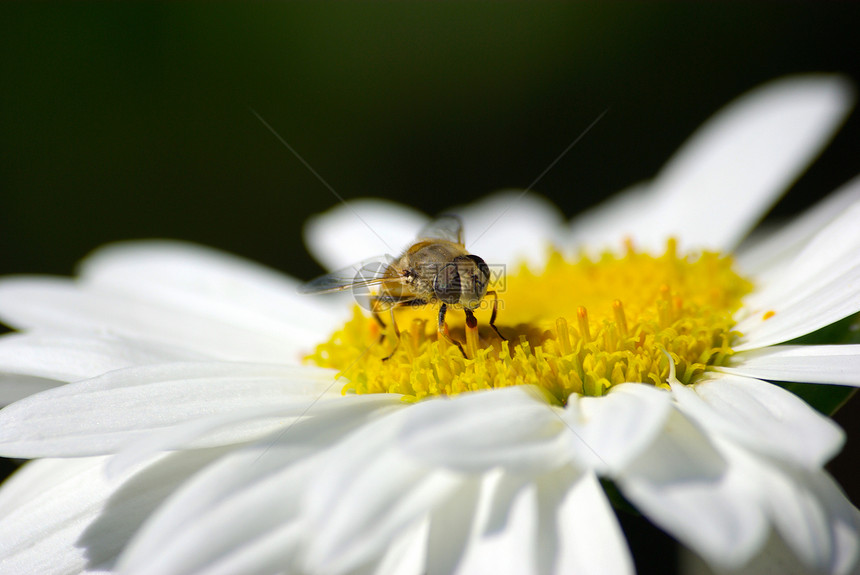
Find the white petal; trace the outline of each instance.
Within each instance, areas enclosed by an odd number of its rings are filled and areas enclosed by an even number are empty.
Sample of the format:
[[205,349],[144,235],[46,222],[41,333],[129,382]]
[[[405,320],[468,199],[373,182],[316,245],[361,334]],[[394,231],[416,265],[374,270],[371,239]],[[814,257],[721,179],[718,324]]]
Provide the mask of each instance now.
[[746,478],[735,472],[695,426],[678,413],[672,413],[664,432],[616,481],[623,494],[653,522],[715,564],[733,567],[742,565],[760,548],[767,536],[767,524],[761,510],[755,506],[745,482]]
[[564,221],[560,211],[550,202],[536,193],[512,190],[497,193],[471,204],[452,208],[445,212],[461,215],[464,226],[464,237],[466,248],[481,257],[489,264],[515,264],[524,260],[539,268],[546,259],[548,245],[562,242]]
[[0,338],[0,371],[53,379],[69,382],[96,376],[116,369],[160,362],[205,359],[198,354],[169,346],[131,340],[108,334],[74,334],[31,332],[22,334],[10,334]]
[[[239,409],[215,415],[196,418],[164,428],[152,430],[140,438],[127,444],[109,463],[108,473],[112,476],[149,459],[162,452],[191,448],[200,444],[223,443],[227,444],[238,443],[262,435],[258,430],[261,422],[271,419],[275,424],[277,438],[292,438],[297,432],[294,427],[306,418],[346,418],[351,412],[358,410],[370,412],[395,407],[402,407],[399,394],[372,394],[356,396],[319,398],[312,403],[304,399],[296,402],[292,415],[286,403],[275,406],[260,406],[248,409]],[[249,435],[248,428],[254,430],[254,435]]]
[[[478,503],[462,502],[469,510],[462,513],[469,519],[472,532],[466,547],[466,554],[455,573],[508,573],[518,575],[524,573],[633,573],[633,566],[624,537],[609,503],[595,476],[590,473],[582,474],[567,466],[530,480],[523,476],[492,472],[485,475]],[[478,508],[477,513],[471,513],[474,507]]]
[[569,226],[569,234],[566,245],[571,248],[570,255],[574,257],[579,249],[586,249],[589,254],[595,256],[605,249],[621,249],[623,240],[627,237],[635,238],[647,235],[648,229],[654,225],[653,220],[642,216],[655,205],[655,194],[649,183],[642,182],[615,194],[593,207],[575,216]]
[[107,291],[101,288],[82,289],[72,281],[58,278],[8,278],[0,281],[0,313],[9,324],[23,329],[42,328],[71,332],[113,333],[134,339],[166,345],[221,359],[259,361],[300,361],[300,350],[309,349],[309,342],[319,341],[323,336],[320,330],[310,330],[246,313],[240,308],[227,306],[219,307],[191,293],[169,294],[155,290],[145,299],[136,294]]
[[729,438],[755,451],[809,468],[819,468],[837,453],[844,443],[844,434],[836,424],[816,411],[795,395],[775,385],[757,379],[728,375],[716,375],[712,378],[698,383],[692,389],[676,384],[671,385],[679,407],[709,431]]
[[767,541],[753,558],[738,569],[728,569],[721,566],[706,563],[704,559],[686,547],[682,546],[678,563],[680,573],[694,575],[809,575],[809,568],[798,560],[797,556],[778,535],[772,531]]
[[[735,351],[746,351],[785,342],[810,333],[844,318],[860,310],[860,290],[856,289],[860,282],[860,264],[842,274],[839,278],[796,301],[784,306],[779,302],[766,303],[756,314],[738,322],[734,328],[744,334],[739,344],[733,346]],[[769,311],[775,311],[774,315],[764,313]]]
[[[138,569],[132,568],[123,569],[122,573],[130,575],[134,573],[163,575],[184,573],[198,575],[231,575],[239,573],[243,575],[268,575],[274,573],[288,572],[288,568],[292,564],[290,556],[300,542],[302,534],[301,524],[288,523],[275,526],[251,541],[246,545],[224,556],[220,556],[210,564],[189,566],[181,564],[171,564],[169,557],[160,555]],[[196,539],[198,548],[206,547],[210,549],[222,541],[210,537]],[[228,533],[232,530],[236,531],[236,523],[220,533]],[[198,531],[192,535],[201,535]]]
[[8,573],[75,573],[97,571],[113,565],[115,558],[148,515],[180,484],[219,454],[217,450],[187,452],[165,458],[114,482],[106,482],[104,474],[104,458],[90,458],[70,460],[41,460],[27,465],[5,484],[0,496],[0,540],[2,544],[2,569]]
[[9,278],[0,282],[0,313],[10,324],[24,328],[39,327],[119,333],[227,359],[267,361],[298,360],[298,350],[308,349],[308,342],[323,339],[343,318],[344,312],[336,312],[319,300],[296,293],[298,283],[275,272],[217,251],[177,242],[152,241],[118,244],[102,248],[83,263],[81,284],[55,278]]
[[383,553],[403,530],[421,521],[427,513],[456,488],[458,481],[452,474],[416,467],[414,463],[400,461],[389,454],[370,463],[368,469],[356,478],[356,485],[350,487],[341,497],[335,498],[327,519],[313,512],[313,522],[310,528],[317,533],[308,552],[308,561],[311,569],[323,573],[345,573]]
[[360,199],[337,205],[326,212],[313,216],[306,222],[304,231],[305,241],[310,252],[326,269],[333,270],[344,268],[358,261],[382,254],[397,255],[415,239],[418,232],[428,221],[427,216],[408,207],[378,199]]
[[570,573],[587,574],[615,573],[613,574],[634,573],[633,563],[625,538],[607,498],[595,475],[585,472],[569,490],[558,506],[559,557],[554,572],[560,575]]
[[[295,518],[302,484],[311,480],[312,466],[299,464],[282,473],[257,473],[256,481],[245,487],[256,487],[257,491],[245,488],[213,502],[211,509],[200,508],[197,518],[188,516],[187,507],[194,504],[195,489],[201,484],[196,479],[183,487],[171,501],[158,511],[121,556],[119,566],[123,573],[152,573],[176,575],[198,573],[264,573],[289,572],[295,563],[296,549],[303,535]],[[236,460],[231,457],[218,462],[220,468],[227,462],[236,465]],[[246,457],[246,466],[253,468],[258,463]],[[279,493],[273,488],[276,483],[280,488]],[[187,506],[177,505],[177,498]]]
[[760,473],[755,476],[762,482],[767,481],[767,492],[771,502],[771,512],[775,525],[784,539],[807,566],[813,567],[816,571],[823,570],[827,567],[834,552],[827,514],[817,499],[797,478],[787,474],[775,474],[769,475]]
[[401,451],[390,449],[402,424],[402,416],[411,410],[404,410],[379,420],[354,433],[329,453],[326,466],[322,470],[307,499],[306,511],[310,529],[315,535],[308,550],[307,558],[309,570],[333,574],[347,572],[382,555],[400,533],[424,520],[430,511],[459,487],[462,479],[450,472],[430,468],[404,456]]
[[735,354],[732,358],[731,367],[719,367],[714,369],[726,373],[774,381],[782,381],[860,386],[860,345],[804,346],[781,345]]
[[158,304],[174,306],[187,311],[200,310],[201,314],[209,313],[227,323],[255,324],[277,334],[287,326],[313,334],[326,335],[341,316],[323,302],[297,293],[299,282],[276,271],[229,254],[201,246],[172,241],[138,241],[109,245],[99,249],[82,262],[80,273],[85,286],[133,296],[137,299]]
[[16,374],[4,374],[0,373],[0,406],[8,405],[31,395],[65,384],[64,381],[43,378]]
[[828,567],[830,572],[839,574],[856,573],[859,567],[858,562],[860,558],[860,511],[847,498],[840,488],[826,472],[808,476],[808,485],[814,492],[828,516],[830,534],[833,544],[833,553],[828,559]]
[[470,575],[474,573],[492,573],[502,575],[523,575],[538,574],[537,542],[538,530],[538,488],[536,484],[511,477],[493,476],[486,488],[491,500],[496,487],[505,492],[497,501],[490,501],[490,505],[494,507],[484,532],[469,544],[466,555],[456,571],[456,575]]
[[[799,575],[809,573],[828,573],[841,574],[856,573],[858,552],[858,526],[860,522],[860,513],[845,497],[826,474],[822,472],[797,474],[785,469],[770,466],[762,459],[748,456],[733,446],[730,450],[733,464],[743,467],[759,498],[774,522],[776,528],[766,544],[752,560],[741,568],[738,572],[765,575],[774,574]],[[703,564],[688,556],[682,558],[682,573],[711,573],[711,569],[703,570]],[[724,573],[723,569],[714,569],[715,573]]]
[[860,199],[860,177],[855,177],[814,206],[805,211],[786,225],[765,235],[755,244],[741,246],[736,255],[738,266],[748,274],[755,273],[759,282],[763,279],[767,270],[779,267],[794,258],[807,244],[812,237],[849,207]]
[[661,432],[671,411],[671,395],[665,391],[639,384],[622,384],[612,388],[609,394],[602,397],[581,397],[574,394],[569,398],[566,410],[566,420],[577,437],[573,446],[578,455],[577,461],[582,467],[604,468],[616,472],[622,469],[648,447]]
[[[281,406],[285,415],[298,415],[311,404],[325,395],[337,396],[332,371],[314,368],[209,362],[205,363],[182,363],[130,368],[111,372],[97,378],[63,386],[27,398],[0,411],[0,451],[6,456],[38,457],[95,455],[115,452],[126,443],[142,438],[151,430],[181,423],[193,418],[254,408],[267,410]],[[283,420],[267,419],[245,428],[246,440],[283,427]],[[212,437],[207,445],[219,445],[218,437]],[[233,434],[219,441],[235,440]]]
[[407,530],[394,542],[373,572],[373,575],[431,575],[426,570],[426,542],[428,535],[428,522],[423,522]]
[[127,572],[198,573],[206,569],[217,572],[251,573],[250,567],[267,568],[269,572],[288,571],[298,560],[298,547],[310,534],[300,524],[300,510],[308,488],[318,475],[327,448],[375,415],[366,405],[347,405],[338,412],[300,421],[284,433],[235,450],[185,484],[157,513],[146,525],[122,557],[121,565]]
[[679,237],[684,248],[709,248],[732,250],[782,193],[820,151],[844,119],[854,100],[850,84],[842,77],[819,75],[786,78],[769,83],[743,96],[719,112],[699,129],[667,164],[653,182],[652,187],[659,191],[659,204],[652,207],[646,217],[654,223],[650,237],[634,237],[651,249],[661,249],[668,235]]
[[860,266],[860,228],[857,224],[860,219],[860,201],[845,208],[842,214],[838,216],[816,234],[812,238],[793,260],[782,266],[782,273],[776,274],[762,290],[754,292],[745,301],[745,307],[772,309],[776,311],[788,307],[824,286],[839,281],[840,277],[853,268]]
[[67,489],[73,485],[64,483],[77,481],[82,474],[87,475],[91,473],[101,475],[106,457],[94,457],[90,458],[62,459],[46,459],[30,462],[22,466],[4,482],[0,491],[0,519],[32,503],[42,497],[50,489]]
[[[119,532],[113,542],[104,542],[97,551],[76,544],[89,524],[95,520],[109,491],[101,475],[103,458],[89,458],[73,460],[41,460],[25,465],[4,484],[0,496],[0,564],[4,573],[77,573],[98,571],[111,566],[124,537],[130,537],[134,525],[132,521]],[[87,558],[93,550],[95,557]]]
[[752,453],[724,443],[723,450],[748,479],[749,486],[755,489],[757,497],[763,504],[780,535],[809,571],[819,573],[847,572],[857,559],[859,514],[857,510],[842,494],[825,472],[818,470],[808,471],[756,456]]
[[433,509],[430,515],[427,539],[427,564],[425,569],[426,575],[446,575],[454,572],[468,548],[472,534],[476,528],[476,523],[479,519],[480,494],[482,486],[481,476],[474,476],[464,480],[458,489]]
[[464,394],[451,399],[443,398],[422,402],[412,407],[397,443],[403,452],[429,465],[469,472],[480,472],[500,466],[515,472],[535,471],[557,467],[568,459],[569,432],[560,414],[554,413],[555,409],[525,385],[488,391]]

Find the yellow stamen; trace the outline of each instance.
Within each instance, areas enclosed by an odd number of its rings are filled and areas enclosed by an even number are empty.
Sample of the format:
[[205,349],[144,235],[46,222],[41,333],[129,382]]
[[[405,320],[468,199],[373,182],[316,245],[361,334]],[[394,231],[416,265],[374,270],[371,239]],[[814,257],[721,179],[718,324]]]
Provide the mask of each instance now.
[[584,342],[588,343],[592,340],[589,328],[588,319],[588,314],[586,308],[579,306],[577,309],[577,316],[578,324],[580,332],[580,336]]
[[557,340],[561,346],[562,354],[565,355],[572,353],[572,349],[570,343],[570,338],[567,321],[563,318],[556,318],[557,334]]
[[621,337],[626,338],[628,334],[626,318],[624,312],[623,306],[621,301],[616,299],[613,303],[613,311],[616,324]]
[[[551,251],[545,269],[537,274],[525,267],[508,276],[506,292],[500,293],[497,326],[509,341],[502,341],[488,325],[491,305],[478,309],[476,325],[466,325],[464,311],[452,306],[447,315],[451,338],[462,343],[467,357],[437,334],[435,317],[438,307],[396,309],[396,319],[399,326],[409,326],[391,358],[382,360],[393,349],[391,324],[384,330],[386,345],[380,345],[377,324],[356,309],[352,319],[308,358],[316,364],[343,370],[341,375],[349,381],[344,390],[357,393],[393,392],[403,394],[406,400],[524,384],[536,385],[562,405],[571,393],[601,396],[614,385],[625,382],[640,382],[667,388],[669,365],[663,350],[672,357],[678,380],[685,384],[693,383],[710,366],[725,364],[732,353],[731,344],[738,335],[731,315],[740,307],[741,298],[751,290],[751,284],[733,271],[731,259],[709,251],[695,256],[678,254],[677,242],[669,241],[664,255],[657,257],[637,251],[629,241],[622,255],[606,253],[595,259],[584,257],[569,263],[556,251]],[[575,317],[573,330],[568,323]]]
[[478,354],[478,333],[477,320],[472,316],[466,318],[466,326],[465,330],[466,340],[466,352],[468,357],[472,359],[476,358]]

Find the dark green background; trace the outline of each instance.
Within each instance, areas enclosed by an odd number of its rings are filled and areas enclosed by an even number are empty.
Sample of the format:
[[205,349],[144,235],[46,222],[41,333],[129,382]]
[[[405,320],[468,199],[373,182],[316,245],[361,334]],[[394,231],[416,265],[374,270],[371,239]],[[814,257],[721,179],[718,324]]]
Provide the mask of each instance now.
[[[609,114],[535,187],[571,214],[614,191],[653,174],[693,129],[725,102],[763,81],[791,72],[838,71],[860,78],[857,33],[860,9],[847,5],[808,5],[518,4],[476,3],[436,4],[4,3],[0,9],[0,179],[3,270],[69,272],[73,263],[94,246],[115,239],[160,236],[190,239],[234,251],[304,277],[318,271],[301,247],[300,228],[308,214],[331,207],[337,201],[248,110],[255,109],[344,197],[379,196],[406,201],[430,213],[503,187],[525,187],[604,110]],[[857,173],[858,120],[854,120],[789,198],[796,203],[824,193]]]
[[[71,273],[74,263],[92,248],[112,240],[152,236],[188,239],[229,250],[305,278],[320,271],[301,246],[301,225],[308,215],[335,205],[336,199],[250,112],[253,107],[344,197],[379,196],[404,201],[431,213],[505,187],[525,187],[606,108],[607,116],[535,187],[570,215],[627,185],[652,176],[689,133],[719,107],[751,87],[787,73],[839,70],[860,82],[860,6],[852,4],[686,4],[331,3],[49,3],[0,4],[0,272]],[[802,209],[860,171],[860,119],[856,115],[780,206],[778,216]],[[833,468],[856,502],[860,497],[855,470],[858,409],[850,404],[838,417],[855,439]]]

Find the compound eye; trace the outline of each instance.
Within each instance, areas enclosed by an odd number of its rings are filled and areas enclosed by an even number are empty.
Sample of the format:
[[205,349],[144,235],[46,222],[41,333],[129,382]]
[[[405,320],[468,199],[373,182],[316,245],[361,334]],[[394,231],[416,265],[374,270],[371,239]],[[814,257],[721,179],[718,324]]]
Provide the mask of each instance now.
[[489,285],[490,275],[489,267],[488,266],[483,259],[478,256],[470,254],[471,255],[465,256],[474,263],[477,274],[473,274],[473,289],[474,293],[480,300],[484,296]]
[[453,304],[459,301],[462,290],[461,280],[457,264],[453,263],[448,263],[438,271],[434,279],[434,291],[438,299],[447,304]]

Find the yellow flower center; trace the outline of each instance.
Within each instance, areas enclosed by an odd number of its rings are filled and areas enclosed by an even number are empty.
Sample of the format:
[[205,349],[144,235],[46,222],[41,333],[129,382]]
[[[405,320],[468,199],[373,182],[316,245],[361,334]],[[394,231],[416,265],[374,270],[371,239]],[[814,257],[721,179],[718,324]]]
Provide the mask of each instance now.
[[463,310],[449,309],[447,320],[451,337],[463,343],[466,355],[436,334],[437,307],[397,308],[394,315],[401,332],[397,345],[391,324],[384,330],[356,306],[354,315],[328,342],[322,343],[308,359],[321,366],[337,368],[347,381],[343,392],[404,394],[406,400],[532,383],[545,391],[550,400],[563,405],[571,393],[600,396],[614,385],[631,381],[665,387],[670,366],[664,350],[672,357],[679,381],[689,385],[710,366],[723,365],[732,353],[731,344],[737,335],[732,317],[753,285],[733,270],[731,259],[712,252],[678,256],[675,241],[669,240],[666,252],[658,257],[635,251],[629,243],[624,255],[605,253],[595,260],[584,256],[572,263],[553,250],[543,271],[535,274],[524,266],[507,277],[503,292],[499,293],[499,310],[496,325],[508,341],[502,341],[489,326],[491,296],[477,312],[478,328],[466,328]]

